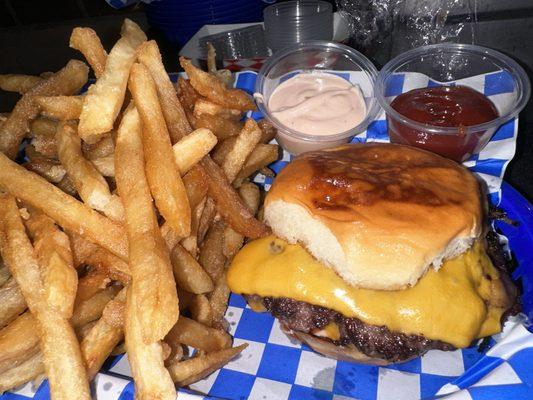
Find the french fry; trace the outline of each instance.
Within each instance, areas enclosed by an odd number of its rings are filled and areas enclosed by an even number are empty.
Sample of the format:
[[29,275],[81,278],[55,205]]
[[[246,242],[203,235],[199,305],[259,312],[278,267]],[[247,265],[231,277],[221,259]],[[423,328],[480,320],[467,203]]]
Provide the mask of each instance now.
[[266,119],[261,119],[263,120],[258,121],[258,125],[262,132],[261,144],[262,143],[268,143],[274,138],[277,133],[277,131],[271,123]]
[[20,287],[30,310],[37,320],[40,332],[40,345],[44,357],[46,374],[50,383],[51,396],[55,399],[90,399],[90,393],[85,369],[82,361],[78,343],[74,332],[68,320],[50,306],[43,295],[45,287],[40,280],[39,266],[35,257],[33,248],[26,234],[14,197],[7,195],[0,197],[2,230],[1,251],[3,258],[10,267],[12,273]]
[[180,343],[208,352],[227,348],[231,346],[232,340],[231,336],[226,332],[203,325],[200,323],[186,317],[180,316],[179,320],[166,336],[165,341],[168,343]]
[[217,327],[226,328],[223,322],[223,318],[227,309],[227,305],[230,293],[230,291],[226,283],[226,275],[224,272],[218,279],[215,283],[215,289],[208,295],[212,311],[213,326]]
[[239,134],[232,148],[222,163],[222,168],[229,182],[233,182],[244,165],[247,159],[261,139],[262,133],[257,124],[253,119],[248,119],[245,124],[242,130]]
[[57,128],[58,122],[45,118],[39,117],[31,121],[29,131],[30,129],[29,136],[34,138],[38,136],[45,136],[53,138],[55,135]]
[[0,289],[0,328],[1,328],[8,324],[19,316],[27,307],[26,302],[22,294],[18,285],[14,279],[10,278]]
[[128,250],[126,236],[122,226],[108,219],[77,200],[37,175],[10,160],[4,155],[0,153],[0,187],[26,203],[48,215],[62,227],[80,234],[110,251],[124,260],[128,259]]
[[55,184],[60,182],[65,176],[66,172],[63,166],[58,162],[53,160],[42,158],[35,160],[31,160],[30,162],[23,164],[27,170],[34,172],[43,177],[48,181]]
[[207,50],[207,68],[209,73],[213,73],[217,71],[216,62],[216,51],[214,47],[211,42],[207,42],[206,44]]
[[63,179],[56,184],[56,186],[64,192],[70,195],[71,196],[77,196],[77,192],[72,181],[68,175],[65,175]]
[[243,180],[249,177],[259,170],[267,166],[276,161],[279,157],[279,147],[274,144],[258,144],[248,157],[243,167],[238,174],[235,183],[236,186],[240,186]]
[[8,268],[7,267],[3,262],[0,262],[0,288],[4,286],[9,280],[11,277],[11,275]]
[[199,294],[212,291],[214,287],[211,278],[197,261],[178,243],[173,249],[171,253],[171,261],[176,282],[180,287],[194,294]]
[[213,199],[209,197],[207,197],[204,208],[203,208],[201,217],[199,221],[198,226],[197,243],[202,244],[215,215],[216,217],[216,207],[215,203]]
[[93,70],[97,79],[103,74],[107,58],[107,54],[103,47],[99,38],[94,29],[83,27],[74,28],[70,37],[70,41],[69,46],[81,52]]
[[78,119],[81,112],[83,100],[83,96],[36,96],[34,100],[40,108],[42,115],[47,118],[62,120],[69,120]]
[[198,253],[198,231],[207,199],[207,193],[208,189],[205,177],[204,176],[204,170],[200,166],[196,165],[185,175],[183,176],[183,180],[187,193],[189,199],[189,203],[191,207],[191,233],[189,237],[185,238],[181,241],[182,246],[194,257],[196,258]]
[[194,298],[195,295],[191,293],[184,290],[178,286],[177,289],[180,307],[181,312],[182,311],[186,311],[189,307]]
[[75,305],[79,304],[93,297],[99,292],[106,288],[111,282],[111,280],[107,274],[100,270],[96,269],[89,272],[79,280],[78,289],[75,295]]
[[211,326],[212,322],[212,312],[211,307],[208,300],[206,296],[202,294],[197,294],[199,295],[195,295],[189,306],[189,310],[191,314],[191,318],[196,321],[202,324],[207,326]]
[[83,264],[92,266],[97,270],[113,280],[116,280],[124,284],[129,283],[130,277],[130,272],[128,264],[118,257],[98,245],[89,242],[79,235],[73,232],[67,232],[69,236],[74,258],[74,265],[77,267]]
[[27,92],[38,84],[40,84],[43,80],[41,77],[29,75],[13,74],[4,74],[0,76],[0,89],[6,91],[13,92],[17,92],[23,94]]
[[234,121],[239,121],[242,116],[242,112],[238,110],[226,108],[220,105],[209,100],[203,98],[199,98],[194,105],[193,114],[195,118],[199,118],[203,115],[209,115],[227,119]]
[[122,36],[113,47],[107,58],[104,70],[97,82],[90,86],[84,99],[82,111],[80,117],[78,132],[81,138],[88,143],[96,143],[111,130],[123,103],[128,81],[130,69],[135,60],[137,47],[147,38],[133,21],[126,19],[123,25]]
[[30,381],[34,380],[45,372],[44,367],[42,354],[38,352],[22,363],[0,374],[0,393],[17,387]]
[[206,155],[213,149],[217,142],[216,136],[208,129],[197,129],[173,145],[173,151],[176,164],[181,175],[185,174]]
[[256,238],[264,236],[269,234],[270,230],[266,225],[255,218],[246,207],[238,195],[228,182],[223,172],[210,157],[206,156],[200,164],[205,168],[209,187],[209,195],[214,199],[218,211],[227,224],[232,227],[235,231],[247,237]]
[[30,146],[26,146],[24,150],[26,155],[30,160],[35,160],[33,159],[37,157],[32,157],[31,151],[34,152],[33,156],[45,157],[49,159],[57,160],[57,144],[55,136],[55,132],[53,136],[47,136],[43,135],[32,137]]
[[214,281],[218,280],[219,276],[222,274],[226,260],[224,253],[224,235],[225,227],[223,223],[219,221],[212,224],[205,237],[200,248],[199,258],[199,262],[211,278]]
[[186,237],[190,234],[191,212],[184,186],[177,168],[168,133],[157,95],[155,84],[148,70],[141,64],[134,64],[131,70],[129,87],[142,122],[142,140],[144,152],[146,177],[155,203],[159,211],[175,232],[182,237]]
[[41,95],[49,96],[60,95],[70,95],[78,92],[87,80],[88,70],[87,66],[82,62],[75,60],[71,60],[64,68],[49,78],[38,84],[25,93],[18,102],[8,118],[0,127],[0,151],[12,159],[17,155],[21,141],[29,131],[29,123],[38,115],[39,107],[33,102],[33,97]]
[[200,96],[191,85],[189,80],[182,77],[179,77],[176,85],[177,89],[178,98],[180,102],[184,109],[192,112],[194,108],[196,102],[200,97]]
[[204,378],[213,372],[226,364],[242,352],[247,346],[246,342],[238,347],[225,349],[205,354],[183,361],[169,365],[168,369],[174,382],[180,387],[187,386]]
[[78,285],[78,277],[77,272],[74,268],[72,254],[68,236],[55,225],[54,221],[47,216],[35,210],[31,210],[29,217],[25,222],[26,227],[32,239],[36,256],[39,262],[41,278],[43,282],[44,292],[44,299],[48,306],[64,318],[70,318],[73,312],[74,302]]
[[244,91],[237,89],[229,89],[220,81],[215,77],[195,67],[190,61],[180,56],[180,63],[187,74],[193,87],[202,95],[214,102],[228,108],[245,111],[257,109],[252,98]]
[[80,344],[81,351],[86,365],[88,378],[92,380],[115,347],[122,341],[124,336],[123,323],[123,317],[125,305],[127,288],[123,290],[111,301],[105,307],[101,318],[89,331]]
[[[128,324],[141,331],[140,335],[146,344],[153,344],[162,339],[175,323],[179,313],[178,300],[168,251],[163,241],[154,211],[146,177],[144,171],[144,162],[140,118],[136,109],[132,107],[126,111],[119,128],[115,153],[117,186],[125,211],[125,225],[127,229],[129,244],[129,264],[132,280],[130,284],[131,292],[128,296]],[[135,340],[140,336],[136,333],[132,333],[129,340]],[[132,299],[139,308],[132,308]],[[142,366],[138,366],[137,372],[143,371]],[[126,330],[126,342],[129,334]]]
[[90,161],[102,176],[107,177],[114,177],[115,175],[114,154],[112,154],[107,156],[99,158],[96,158]]
[[162,109],[170,137],[172,143],[176,143],[191,132],[192,130],[182,106],[178,99],[177,94],[163,65],[160,52],[156,42],[152,40],[144,43],[137,49],[137,55],[139,62],[145,66],[149,71],[155,83]]
[[28,311],[21,315],[4,328],[0,330],[0,374],[19,364],[27,360],[34,355],[39,352],[39,337],[36,331],[36,325],[35,320],[31,313]]
[[121,288],[117,286],[113,285],[97,293],[91,298],[76,305],[71,320],[71,322],[74,328],[80,327],[101,317],[104,307],[114,298]]
[[138,312],[140,305],[136,301],[136,296],[131,286],[129,286],[127,296],[124,328],[127,352],[132,374],[134,378],[136,395],[138,399],[146,399],[175,400],[176,396],[176,391],[169,373],[164,364],[163,349],[160,341],[149,342],[145,341],[139,313]]
[[233,148],[238,138],[237,136],[231,136],[218,143],[211,155],[212,159],[219,165],[222,165],[224,161],[229,153]]
[[241,122],[223,118],[213,115],[207,114],[203,114],[198,117],[195,124],[195,128],[198,129],[202,128],[209,129],[219,140],[223,140],[229,137],[239,134],[243,127],[243,125]]
[[90,160],[98,159],[112,155],[114,152],[114,144],[112,134],[103,138],[95,144],[89,144],[83,143],[83,153],[86,158]]
[[58,155],[61,162],[72,180],[77,191],[84,202],[93,209],[103,212],[108,218],[120,222],[124,219],[124,213],[121,201],[117,196],[110,193],[109,187],[105,179],[98,171],[93,164],[84,158],[82,152],[80,139],[76,132],[75,124],[67,122],[63,122],[59,124],[57,134]]

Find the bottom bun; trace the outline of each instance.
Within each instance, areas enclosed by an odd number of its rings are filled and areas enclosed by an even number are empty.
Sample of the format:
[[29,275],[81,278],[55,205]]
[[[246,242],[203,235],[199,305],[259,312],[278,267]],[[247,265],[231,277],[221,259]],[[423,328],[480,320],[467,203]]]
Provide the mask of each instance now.
[[[336,345],[327,340],[319,338],[315,336],[300,332],[283,330],[287,335],[307,345],[317,352],[327,357],[339,360],[366,364],[370,365],[383,366],[392,364],[393,363],[381,358],[370,357],[357,350],[354,345],[344,346]],[[405,362],[409,360],[403,360],[400,362]]]

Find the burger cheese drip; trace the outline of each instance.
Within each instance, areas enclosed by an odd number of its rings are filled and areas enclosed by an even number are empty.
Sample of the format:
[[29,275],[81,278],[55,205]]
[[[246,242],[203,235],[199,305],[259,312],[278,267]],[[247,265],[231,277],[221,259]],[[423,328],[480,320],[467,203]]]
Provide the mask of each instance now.
[[412,287],[393,291],[361,289],[349,285],[331,269],[318,262],[300,245],[292,245],[272,235],[249,243],[235,258],[228,272],[228,285],[233,292],[244,294],[254,294],[264,297],[286,297],[334,310],[349,318],[355,317],[368,324],[386,327],[393,331],[424,336],[429,339],[442,341],[457,347],[467,347],[474,339],[495,334],[501,330],[500,321],[506,306],[497,302],[504,290],[497,271],[486,254],[483,243],[479,241],[469,250],[458,257],[445,261],[438,271],[431,269]]

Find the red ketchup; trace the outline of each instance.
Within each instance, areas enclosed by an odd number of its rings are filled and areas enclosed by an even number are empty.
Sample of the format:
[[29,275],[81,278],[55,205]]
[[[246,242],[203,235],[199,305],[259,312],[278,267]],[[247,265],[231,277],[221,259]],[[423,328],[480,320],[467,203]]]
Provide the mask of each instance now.
[[495,131],[465,132],[466,127],[491,121],[499,116],[496,107],[486,96],[466,86],[441,86],[437,87],[415,89],[397,96],[391,103],[391,107],[407,118],[434,127],[449,127],[458,128],[454,134],[440,134],[419,129],[387,116],[388,129],[391,142],[405,144],[425,149],[460,162],[468,158],[479,151],[483,147]]

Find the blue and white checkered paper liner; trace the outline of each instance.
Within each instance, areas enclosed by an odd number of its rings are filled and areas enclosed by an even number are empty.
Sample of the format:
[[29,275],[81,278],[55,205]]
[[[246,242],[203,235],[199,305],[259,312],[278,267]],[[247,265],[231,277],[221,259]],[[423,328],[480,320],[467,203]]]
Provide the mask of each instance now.
[[[346,400],[350,399],[371,400],[453,399],[458,400],[519,399],[533,398],[533,335],[525,329],[521,320],[517,318],[507,322],[503,332],[492,339],[492,347],[483,355],[475,347],[449,352],[431,351],[422,357],[402,364],[384,367],[370,366],[333,360],[319,355],[306,346],[291,340],[281,331],[279,323],[268,314],[252,312],[242,297],[232,293],[226,315],[236,345],[246,342],[250,345],[239,357],[205,379],[192,385],[189,390],[180,389],[178,398],[183,399],[212,399],[291,400],[314,399]],[[507,165],[514,155],[518,121],[514,119],[500,128],[485,149],[464,164],[487,182],[493,203],[499,201],[501,181]],[[126,355],[110,359],[95,379],[94,396],[101,400],[134,400],[134,388]],[[494,73],[473,78],[460,83],[470,85],[489,96],[496,104],[512,90],[504,74]],[[37,390],[29,383],[17,391],[0,396],[0,400],[25,399],[46,400],[50,397],[46,380]],[[366,132],[354,138],[353,142],[388,142],[384,115],[372,123]],[[399,78],[393,96],[410,90],[416,82],[424,79],[429,85],[433,84],[425,76],[410,74]],[[251,72],[241,72],[236,75],[236,86],[252,92],[256,74]],[[289,162],[292,156],[285,152],[282,159],[271,166],[276,173]],[[268,190],[272,180],[260,175],[255,181]],[[253,117],[262,117],[255,112]]]

